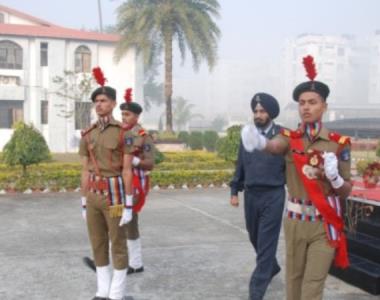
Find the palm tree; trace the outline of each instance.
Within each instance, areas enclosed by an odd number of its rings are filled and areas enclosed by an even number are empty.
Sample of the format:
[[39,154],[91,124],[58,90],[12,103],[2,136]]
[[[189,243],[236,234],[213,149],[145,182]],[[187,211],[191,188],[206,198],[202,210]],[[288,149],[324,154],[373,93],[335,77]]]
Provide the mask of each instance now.
[[199,118],[203,119],[203,114],[193,113],[192,110],[194,108],[194,104],[188,103],[188,100],[187,100],[182,97],[178,97],[174,99],[174,122],[176,126],[176,130],[178,131],[182,130],[185,125],[195,118]]
[[205,59],[211,71],[216,62],[217,42],[221,32],[212,18],[219,16],[219,4],[217,0],[130,0],[122,4],[118,9],[118,19],[117,28],[122,37],[116,48],[115,55],[116,60],[119,60],[129,49],[134,48],[143,55],[145,65],[149,66],[157,56],[164,52],[165,78],[164,92],[165,96],[166,112],[166,131],[173,132],[172,115],[172,92],[173,88],[172,79],[173,51],[173,41],[177,42],[183,63],[187,47],[192,55],[194,69],[198,71],[201,61]]

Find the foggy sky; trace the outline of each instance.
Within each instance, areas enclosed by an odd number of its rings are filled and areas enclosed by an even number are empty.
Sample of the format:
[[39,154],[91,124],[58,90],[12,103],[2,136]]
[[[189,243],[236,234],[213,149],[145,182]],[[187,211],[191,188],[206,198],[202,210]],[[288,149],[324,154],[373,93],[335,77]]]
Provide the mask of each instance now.
[[[198,111],[218,113],[225,113],[229,111],[231,106],[247,106],[241,109],[243,114],[249,108],[250,97],[256,92],[265,91],[276,95],[278,88],[273,82],[282,75],[278,66],[281,59],[281,51],[287,38],[293,38],[302,33],[330,34],[334,35],[351,34],[365,38],[373,34],[375,30],[380,29],[380,0],[321,0],[317,1],[307,0],[220,0],[221,10],[221,17],[217,21],[222,33],[218,51],[219,62],[213,73],[209,74],[207,68],[203,67],[198,74],[192,71],[191,66],[190,53],[187,57],[188,62],[183,68],[177,63],[174,69],[174,95],[183,96],[196,105]],[[36,0],[7,0],[0,3],[8,6],[65,27],[93,29],[98,27],[98,19],[97,0],[72,0],[58,1]],[[114,24],[116,20],[115,9],[124,1],[118,0],[102,0],[103,20],[104,25]]]

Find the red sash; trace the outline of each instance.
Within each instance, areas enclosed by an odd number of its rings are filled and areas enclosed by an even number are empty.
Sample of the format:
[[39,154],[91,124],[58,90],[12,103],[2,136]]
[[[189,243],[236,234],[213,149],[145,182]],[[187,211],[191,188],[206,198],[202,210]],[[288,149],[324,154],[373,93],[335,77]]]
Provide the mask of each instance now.
[[295,166],[298,174],[302,181],[308,197],[321,214],[323,217],[325,224],[325,228],[327,231],[327,224],[333,225],[338,233],[338,239],[335,241],[329,239],[330,245],[336,248],[335,259],[335,266],[343,268],[347,268],[349,264],[346,238],[344,232],[344,224],[342,219],[333,208],[329,205],[323,192],[323,190],[317,179],[308,179],[302,171],[303,166],[307,163],[307,157],[304,153],[304,147],[302,138],[298,137],[299,138],[291,138],[290,143]]
[[136,202],[133,206],[133,210],[135,213],[139,213],[144,205],[145,204],[146,194],[145,190],[142,186],[141,180],[139,174],[136,174],[134,171],[133,177],[132,186],[134,193],[134,197],[136,197]]

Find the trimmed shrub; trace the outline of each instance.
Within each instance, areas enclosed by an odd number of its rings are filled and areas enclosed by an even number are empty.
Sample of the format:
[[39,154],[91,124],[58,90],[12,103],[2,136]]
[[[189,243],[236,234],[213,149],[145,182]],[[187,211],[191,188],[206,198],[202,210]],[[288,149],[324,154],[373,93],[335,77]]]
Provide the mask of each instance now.
[[165,153],[165,162],[173,162],[177,163],[182,162],[186,162],[190,163],[195,162],[209,162],[217,160],[217,161],[221,161],[221,159],[214,153],[212,153],[204,151],[185,151],[181,152],[169,152]]
[[227,129],[227,136],[222,138],[218,140],[217,145],[217,150],[218,156],[226,160],[227,161],[235,162],[237,159],[238,152],[239,148],[240,138],[241,126],[237,125],[234,125]]
[[178,170],[222,170],[233,169],[234,165],[230,163],[220,159],[221,160],[215,160],[208,162],[202,162],[204,161],[196,162],[166,162],[166,161],[157,166],[155,169],[160,171],[167,170],[173,171]]
[[4,146],[3,153],[3,159],[5,163],[11,166],[20,165],[22,166],[22,172],[24,176],[26,175],[27,167],[33,164],[35,164],[51,159],[50,152],[46,142],[44,138],[40,132],[31,125],[28,125],[22,122],[15,125],[15,130],[9,142]]
[[189,133],[186,131],[180,131],[178,135],[178,139],[182,142],[186,144],[187,147],[189,144]]
[[[6,167],[0,166],[4,169],[0,171],[0,189],[15,191],[23,191],[29,188],[33,190],[41,190],[48,188],[53,191],[57,191],[63,188],[72,190],[80,186],[81,164],[70,165],[66,164],[50,163],[52,164],[42,164],[38,166],[34,166],[29,169],[27,176],[20,176],[19,172],[20,168],[14,172],[10,167],[8,172]],[[151,186],[157,185],[164,187],[172,184],[179,187],[186,183],[189,186],[194,186],[198,184],[219,184],[229,181],[232,175],[232,170],[186,170],[179,169],[170,171],[160,170],[153,170],[151,174]]]
[[216,149],[216,144],[218,140],[218,135],[216,131],[205,131],[203,135],[203,145],[206,149],[207,151],[214,152]]
[[[163,187],[173,184],[178,187],[183,185],[194,186],[198,184],[206,185],[211,183],[218,184],[229,181],[232,175],[233,165],[230,163],[218,158],[216,154],[204,151],[188,151],[184,152],[170,152],[158,154],[166,156],[163,163],[157,165],[151,174],[152,182],[152,186],[157,184]],[[23,191],[29,188],[33,190],[41,190],[48,188],[53,191],[57,191],[63,188],[72,190],[80,186],[80,178],[82,167],[80,163],[64,163],[51,162],[28,166],[28,176],[21,176],[22,166],[11,167],[4,164],[0,164],[0,190]]]
[[175,134],[175,133],[168,132],[164,131],[165,132],[159,132],[158,136],[157,137],[157,143],[180,143],[179,139],[178,138]]
[[165,160],[165,158],[164,154],[157,149],[157,147],[154,147],[154,161],[155,165],[159,165],[161,163]]
[[189,140],[189,145],[192,150],[202,150],[203,148],[203,136],[202,132],[196,131],[194,131],[190,133]]

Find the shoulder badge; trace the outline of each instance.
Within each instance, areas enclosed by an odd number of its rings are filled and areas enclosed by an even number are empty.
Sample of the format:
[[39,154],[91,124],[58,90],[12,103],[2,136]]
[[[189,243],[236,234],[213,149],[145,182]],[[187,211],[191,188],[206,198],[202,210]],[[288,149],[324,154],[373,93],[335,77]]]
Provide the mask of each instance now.
[[285,128],[281,128],[280,133],[284,136],[291,138],[298,138],[302,136],[302,132],[299,130],[293,131]]
[[129,146],[133,145],[134,140],[132,136],[126,136],[124,140],[125,140],[125,145]]
[[89,127],[81,131],[81,136],[83,137],[96,127],[96,124],[95,123],[93,124]]
[[145,130],[144,129],[140,129],[138,132],[138,135],[141,136],[145,136],[147,134]]
[[335,132],[330,132],[329,134],[329,138],[330,140],[335,142],[341,145],[350,145],[351,143],[350,138],[347,136],[343,136]]
[[281,128],[280,132],[283,136],[290,137],[290,130],[283,128]]

